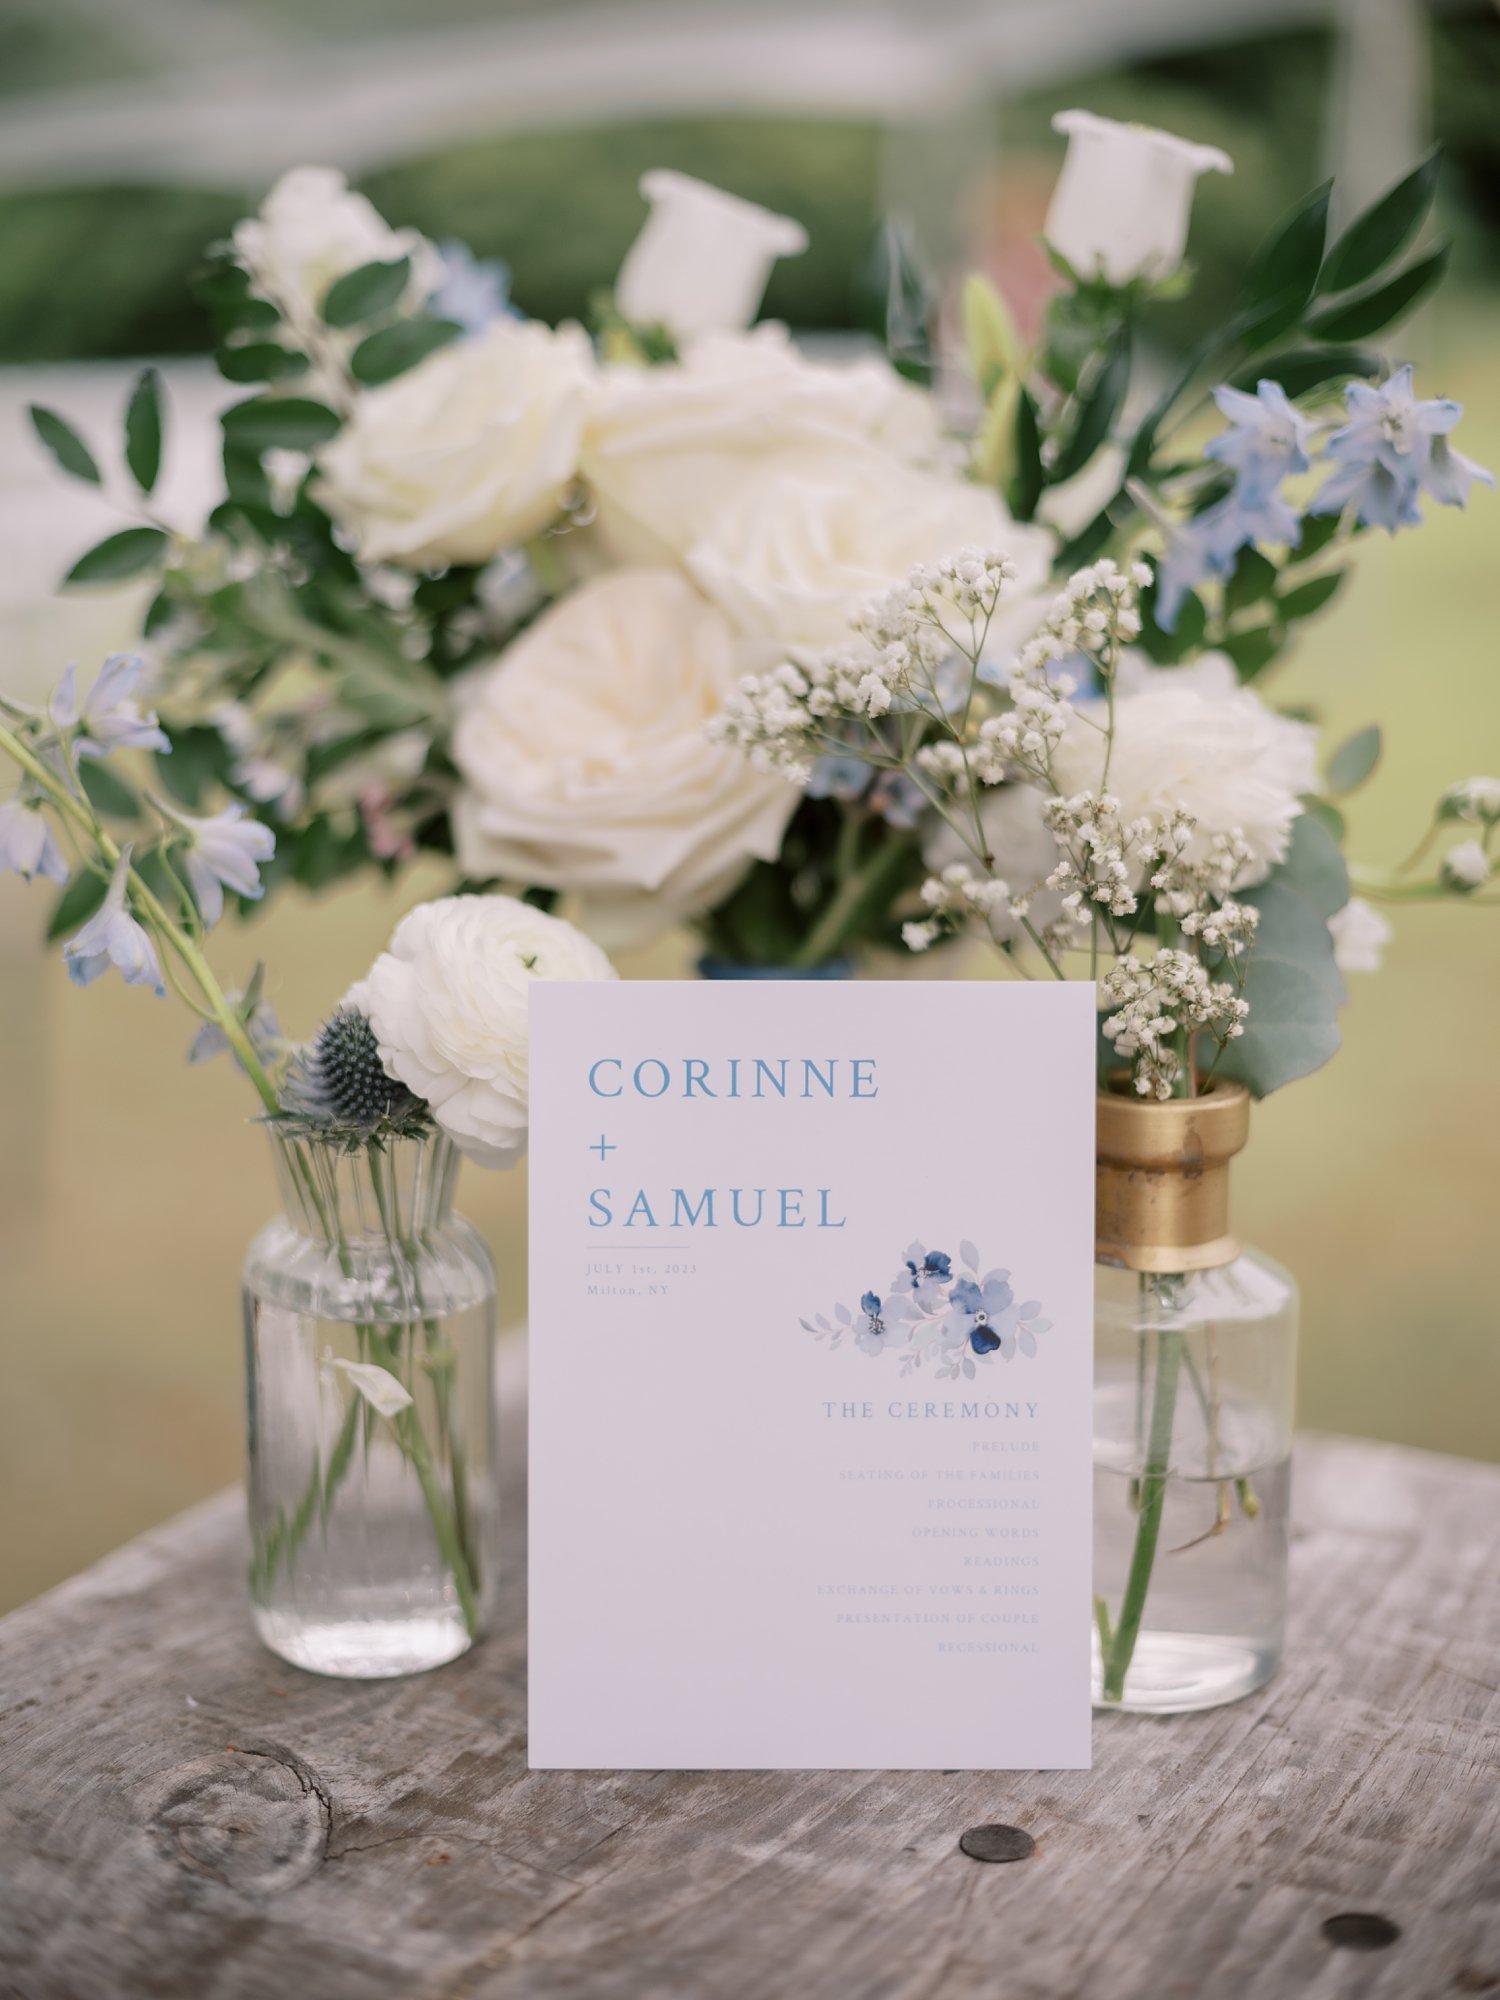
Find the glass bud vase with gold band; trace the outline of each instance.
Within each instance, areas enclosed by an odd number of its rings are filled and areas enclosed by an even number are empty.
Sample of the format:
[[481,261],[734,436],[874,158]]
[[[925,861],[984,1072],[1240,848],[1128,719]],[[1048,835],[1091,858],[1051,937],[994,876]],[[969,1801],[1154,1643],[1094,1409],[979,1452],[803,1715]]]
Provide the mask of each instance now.
[[1249,1136],[1249,1099],[1241,1085],[1217,1082],[1201,1097],[1157,1102],[1106,1090],[1098,1099],[1097,1145],[1094,1472],[1095,1704],[1149,1713],[1184,1713],[1233,1701],[1266,1682],[1280,1663],[1284,1633],[1297,1294],[1293,1279],[1272,1261],[1239,1245],[1229,1225],[1229,1165]]
[[248,1400],[252,1617],[269,1649],[308,1671],[359,1678],[404,1674],[439,1665],[465,1651],[481,1632],[493,1593],[497,1519],[494,1432],[495,1277],[485,1244],[452,1207],[459,1160],[450,1140],[437,1133],[351,1144],[268,1127],[284,1211],[251,1244],[243,1278]]

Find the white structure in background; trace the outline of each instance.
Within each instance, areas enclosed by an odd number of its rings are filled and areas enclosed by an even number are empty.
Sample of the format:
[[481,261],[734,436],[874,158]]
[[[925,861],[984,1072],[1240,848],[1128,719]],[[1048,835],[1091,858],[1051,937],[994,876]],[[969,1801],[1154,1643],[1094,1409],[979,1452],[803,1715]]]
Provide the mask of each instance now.
[[11,99],[0,127],[0,185],[162,181],[259,191],[289,166],[317,159],[353,172],[498,131],[585,125],[655,116],[783,112],[879,118],[898,134],[916,124],[941,144],[969,108],[1139,58],[1288,27],[1331,26],[1344,42],[1338,93],[1338,165],[1362,194],[1395,177],[1420,146],[1426,96],[1418,24],[1429,0],[1059,0],[577,0],[501,12],[482,24],[445,25],[414,11],[406,34],[350,38],[350,16],[339,10],[335,38],[320,44],[316,8],[289,29],[233,0],[46,0],[50,10],[124,34],[153,67],[148,77]]

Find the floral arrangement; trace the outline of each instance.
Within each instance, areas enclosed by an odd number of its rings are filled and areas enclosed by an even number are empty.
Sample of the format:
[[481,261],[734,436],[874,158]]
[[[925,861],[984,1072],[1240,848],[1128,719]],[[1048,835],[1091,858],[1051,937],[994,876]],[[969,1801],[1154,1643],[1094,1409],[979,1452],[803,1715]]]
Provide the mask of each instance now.
[[[236,800],[207,815],[188,814],[125,774],[146,752],[165,761],[178,750],[138,696],[144,662],[115,656],[81,697],[71,668],[41,711],[4,701],[0,751],[20,769],[21,792],[0,809],[0,865],[63,885],[63,915],[83,885],[95,907],[61,946],[72,981],[86,987],[110,971],[163,997],[169,985],[197,1019],[193,1061],[229,1051],[257,1094],[263,1118],[296,1185],[297,1204],[351,1283],[369,1274],[371,1229],[389,1261],[382,1309],[360,1318],[357,1356],[326,1361],[349,1385],[343,1427],[326,1461],[316,1458],[300,1505],[257,1527],[251,1582],[262,1591],[291,1563],[317,1518],[326,1518],[352,1465],[362,1417],[383,1423],[417,1480],[470,1637],[478,1631],[480,1575],[468,1532],[464,1464],[447,1430],[456,1359],[415,1275],[419,1256],[402,1218],[395,1153],[402,1141],[445,1138],[485,1166],[511,1165],[525,1150],[527,1131],[527,991],[534,979],[611,979],[614,970],[598,946],[561,919],[505,896],[456,896],[417,906],[402,919],[387,949],[305,1046],[288,1042],[263,994],[264,970],[258,965],[243,990],[225,989],[207,956],[207,935],[223,915],[226,895],[259,898],[275,837]],[[356,1227],[346,1215],[337,1163],[357,1155],[368,1194]],[[423,1380],[433,1382],[438,1436],[427,1436],[416,1393]],[[133,837],[121,840],[111,826],[129,819]]]
[[[197,288],[218,326],[220,370],[251,391],[223,412],[225,494],[198,535],[154,514],[163,406],[150,370],[130,398],[123,453],[136,519],[74,565],[73,584],[151,575],[152,692],[176,744],[159,784],[190,818],[214,784],[277,840],[258,880],[320,887],[367,866],[390,873],[422,848],[452,853],[458,886],[565,904],[603,942],[625,945],[686,919],[720,961],[811,970],[877,943],[918,952],[978,929],[1013,970],[1098,977],[1107,1009],[1102,1064],[1125,1060],[1148,1095],[1236,1075],[1261,1094],[1332,1053],[1344,971],[1373,965],[1387,926],[1368,898],[1479,894],[1491,878],[1497,781],[1452,787],[1433,823],[1473,831],[1426,873],[1370,878],[1350,901],[1339,801],[1374,773],[1381,741],[1373,726],[1323,757],[1311,722],[1274,707],[1271,676],[1302,625],[1337,596],[1350,544],[1494,482],[1452,442],[1460,411],[1365,345],[1439,280],[1444,251],[1407,255],[1430,210],[1438,164],[1429,159],[1329,243],[1327,186],[1278,224],[1246,272],[1237,313],[1166,375],[1144,329],[1169,341],[1196,178],[1232,167],[1218,150],[1073,111],[1056,121],[1070,143],[1045,230],[1059,285],[1034,344],[1024,344],[994,286],[973,277],[962,295],[966,379],[953,388],[905,317],[893,353],[816,360],[755,314],[771,261],[806,247],[799,225],[674,174],[647,176],[651,213],[590,336],[518,316],[498,271],[390,225],[329,170],[298,169],[212,254]],[[38,432],[68,472],[101,482],[95,453],[56,412],[35,411]],[[69,921],[107,893],[92,879],[70,889]]]
[[948,1252],[928,1251],[920,1241],[911,1242],[885,1292],[870,1289],[861,1295],[857,1311],[841,1304],[833,1307],[833,1321],[820,1314],[799,1324],[835,1351],[849,1332],[858,1350],[874,1357],[894,1349],[899,1355],[901,1377],[921,1368],[925,1356],[932,1358],[937,1380],[977,1377],[976,1363],[987,1366],[997,1354],[1004,1361],[1037,1353],[1037,1336],[1051,1330],[1039,1300],[1017,1302],[1008,1270],[994,1269],[982,1275],[978,1250],[967,1239],[959,1243],[959,1269]]

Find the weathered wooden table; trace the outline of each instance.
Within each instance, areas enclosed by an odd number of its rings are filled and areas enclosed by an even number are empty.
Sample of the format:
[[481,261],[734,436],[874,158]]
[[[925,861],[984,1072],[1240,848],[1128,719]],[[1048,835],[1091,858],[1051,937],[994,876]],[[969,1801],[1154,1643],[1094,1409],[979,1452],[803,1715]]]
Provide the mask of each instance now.
[[[1298,1464],[1293,1626],[1286,1669],[1266,1691],[1233,1707],[1168,1723],[1114,1715],[1096,1722],[1094,1770],[1078,1774],[528,1773],[525,1758],[521,1411],[516,1390],[507,1398],[509,1576],[497,1633],[467,1659],[424,1679],[353,1685],[304,1676],[261,1651],[242,1614],[243,1527],[237,1493],[208,1502],[0,1623],[0,1991],[19,2000],[564,2000],[931,2000],[1177,1997],[1208,2000],[1500,1994],[1500,1469],[1336,1439],[1307,1439]],[[1035,1855],[1011,1866],[972,1861],[957,1846],[966,1828],[998,1820],[1030,1830]],[[598,1699],[609,1701],[610,1660],[599,1658]]]

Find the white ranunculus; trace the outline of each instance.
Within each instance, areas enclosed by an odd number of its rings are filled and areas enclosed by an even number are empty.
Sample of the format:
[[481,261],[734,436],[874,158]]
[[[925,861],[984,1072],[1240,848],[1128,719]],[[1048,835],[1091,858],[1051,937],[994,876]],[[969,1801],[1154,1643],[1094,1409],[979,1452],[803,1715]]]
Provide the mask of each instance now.
[[[1139,691],[1118,696],[1107,790],[1119,800],[1122,819],[1168,814],[1180,805],[1198,822],[1187,853],[1192,861],[1206,859],[1213,835],[1238,831],[1249,845],[1250,855],[1234,886],[1243,889],[1263,880],[1288,851],[1292,825],[1302,810],[1302,796],[1318,788],[1315,728],[1275,714],[1248,687],[1216,688],[1210,675],[1182,685],[1169,669],[1151,676]],[[1102,790],[1105,740],[1098,713],[1072,718],[1053,758],[1053,777],[1063,795]]]
[[755,318],[772,268],[779,258],[803,253],[809,237],[801,224],[678,172],[658,169],[643,176],[640,190],[652,206],[648,220],[624,257],[615,288],[616,305],[627,320],[642,325],[663,324],[680,343],[704,334],[746,329]]
[[1386,918],[1362,898],[1354,897],[1327,922],[1334,941],[1334,952],[1337,968],[1346,973],[1375,973],[1381,969],[1382,955],[1393,934],[1392,927]]
[[[807,471],[771,467],[748,479],[707,518],[685,561],[695,580],[747,637],[769,642],[775,649],[833,647],[848,642],[850,621],[866,601],[891,589],[918,563],[930,563],[968,546],[1011,556],[1022,574],[1001,603],[1017,606],[1023,592],[1038,593],[1048,576],[1053,542],[1046,530],[1013,523],[995,493],[951,474],[918,472],[875,450],[852,450]],[[1033,628],[1044,613],[1040,598],[1028,622]]]
[[722,615],[674,572],[624,569],[605,575],[562,599],[461,692],[452,753],[466,783],[453,811],[459,856],[466,873],[538,883],[576,894],[589,927],[613,942],[632,942],[708,908],[730,889],[753,858],[773,858],[800,794],[786,780],[759,772],[738,751],[709,742],[704,729],[735,686],[739,671],[732,632]]
[[571,925],[508,896],[469,894],[418,905],[399,923],[388,948],[350,997],[371,1021],[386,1071],[428,1103],[436,1120],[467,1156],[486,1166],[509,1166],[524,1153],[527,1137],[529,1078],[528,992],[536,980],[606,980],[616,973],[600,948]]
[[306,166],[285,173],[271,190],[257,216],[240,221],[232,232],[235,252],[250,272],[257,291],[276,305],[294,332],[303,333],[318,324],[321,305],[333,281],[367,264],[410,257],[412,269],[404,303],[414,306],[427,296],[442,276],[440,252],[414,229],[391,229],[366,197],[348,189],[344,175],[333,168]]
[[597,505],[596,538],[611,561],[678,562],[701,533],[704,522],[752,476],[769,468],[787,474],[814,472],[860,447],[875,447],[909,466],[934,466],[951,456],[933,397],[903,380],[884,360],[871,356],[840,365],[812,360],[799,353],[781,328],[765,324],[750,334],[708,336],[692,345],[679,363],[655,367],[614,366],[603,370],[583,443],[582,468]]
[[1055,115],[1052,128],[1068,137],[1068,149],[1042,234],[1083,279],[1099,278],[1121,287],[1139,276],[1159,280],[1178,268],[1184,254],[1196,180],[1204,171],[1233,172],[1231,159],[1218,148],[1194,143],[1154,128],[1120,123],[1077,108]]
[[585,415],[593,379],[591,350],[581,329],[504,319],[473,339],[441,348],[402,376],[361,396],[345,427],[320,455],[319,498],[353,540],[361,560],[430,569],[452,563],[483,563],[552,522],[576,474]]

